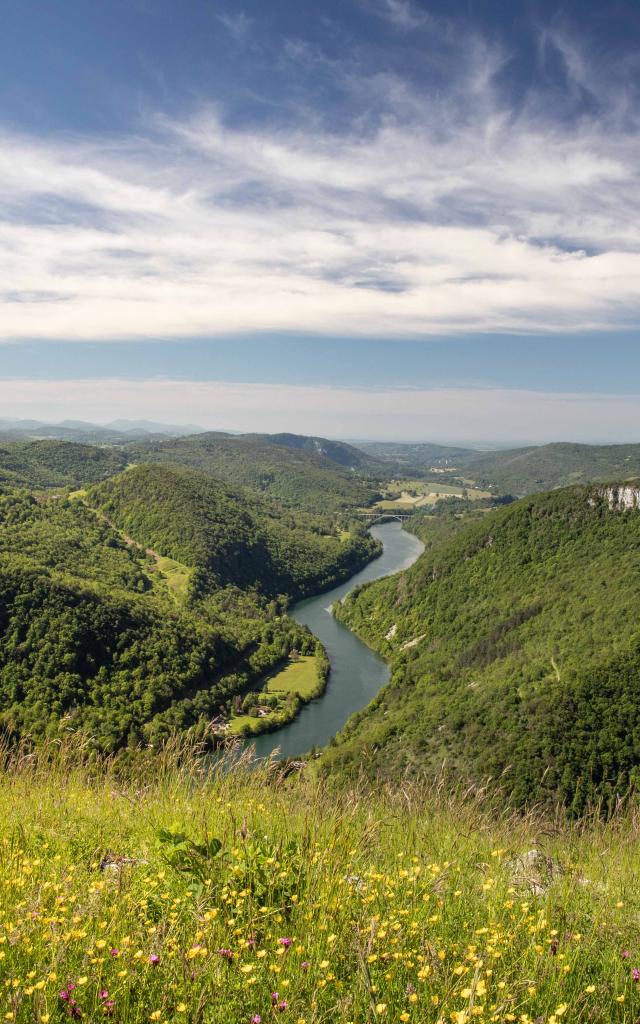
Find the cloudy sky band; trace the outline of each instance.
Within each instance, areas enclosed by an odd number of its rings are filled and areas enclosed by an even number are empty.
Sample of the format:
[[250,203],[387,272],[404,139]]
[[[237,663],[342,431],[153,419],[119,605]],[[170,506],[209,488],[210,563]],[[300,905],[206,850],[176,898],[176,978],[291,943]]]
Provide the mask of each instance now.
[[[337,423],[353,436],[419,436],[498,439],[502,436],[637,439],[640,421],[632,406],[640,387],[640,67],[637,60],[640,16],[629,0],[605,7],[596,0],[540,0],[534,5],[456,4],[440,0],[283,0],[201,4],[198,0],[113,1],[107,6],[68,0],[49,6],[25,0],[6,14],[0,53],[0,378],[33,377],[33,388],[17,392],[29,407],[39,394],[50,411],[58,400],[37,378],[58,379],[58,393],[84,410],[88,405],[72,377],[94,391],[88,404],[128,399],[142,402],[151,418],[162,418],[162,399],[172,398],[174,420],[189,388],[207,424],[254,430],[255,396],[263,396],[265,423],[280,424],[280,396],[287,394],[298,429],[337,435]],[[327,404],[324,429],[317,414],[306,426],[296,403],[308,380]],[[410,402],[415,425],[409,427],[403,384],[417,384],[425,399]],[[374,390],[385,397],[377,418],[369,407]],[[337,406],[326,387],[339,384],[344,407]],[[2,387],[17,416],[11,385]]]

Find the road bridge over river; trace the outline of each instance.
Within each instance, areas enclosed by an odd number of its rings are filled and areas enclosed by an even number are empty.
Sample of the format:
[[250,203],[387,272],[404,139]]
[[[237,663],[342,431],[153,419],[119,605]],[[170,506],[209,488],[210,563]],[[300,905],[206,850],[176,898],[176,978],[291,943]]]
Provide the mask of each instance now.
[[358,517],[368,520],[370,525],[380,521],[385,521],[394,520],[402,522],[412,518],[412,513],[408,512],[396,512],[392,510],[377,510],[379,511],[363,512],[354,513]]

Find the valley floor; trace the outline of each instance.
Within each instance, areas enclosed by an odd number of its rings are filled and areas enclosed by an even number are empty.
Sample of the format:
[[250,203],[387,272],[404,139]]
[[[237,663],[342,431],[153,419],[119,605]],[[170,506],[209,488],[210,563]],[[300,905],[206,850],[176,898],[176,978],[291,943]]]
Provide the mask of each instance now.
[[310,777],[284,776],[275,764],[253,771],[220,763],[214,772],[189,751],[152,751],[131,763],[128,776],[108,766],[80,767],[70,749],[7,756],[0,779],[0,1019],[22,1023],[109,1019],[126,1024],[184,1021],[210,1024],[414,1022],[418,1024],[485,1022],[637,1021],[640,1011],[639,811],[631,808],[610,824],[571,824],[494,814],[479,794],[468,794],[465,802],[408,783],[395,791],[333,790]]

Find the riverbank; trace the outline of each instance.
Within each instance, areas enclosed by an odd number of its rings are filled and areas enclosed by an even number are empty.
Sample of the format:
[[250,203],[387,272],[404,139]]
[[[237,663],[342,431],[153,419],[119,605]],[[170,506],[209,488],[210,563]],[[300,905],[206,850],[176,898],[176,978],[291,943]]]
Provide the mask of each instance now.
[[393,522],[372,527],[371,534],[383,547],[382,554],[345,582],[330,591],[298,603],[290,611],[291,617],[301,624],[307,626],[324,647],[330,664],[330,674],[323,696],[301,706],[293,720],[282,727],[251,739],[251,745],[258,757],[296,757],[307,753],[315,747],[325,746],[353,714],[367,705],[387,682],[390,673],[385,661],[333,617],[330,606],[340,601],[356,586],[408,568],[424,550],[422,542],[414,535],[402,529],[399,523]]
[[228,723],[228,736],[252,737],[276,730],[294,720],[303,704],[322,696],[326,687],[331,666],[322,645],[318,640],[314,655],[289,655],[285,662],[263,680],[260,690],[248,692],[243,701],[241,713],[234,715]]

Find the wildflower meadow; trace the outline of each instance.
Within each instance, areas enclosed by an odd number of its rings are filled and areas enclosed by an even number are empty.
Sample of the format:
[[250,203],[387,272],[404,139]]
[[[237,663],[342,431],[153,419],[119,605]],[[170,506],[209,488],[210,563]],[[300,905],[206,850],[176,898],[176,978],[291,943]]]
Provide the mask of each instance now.
[[83,761],[70,743],[68,750],[5,753],[0,786],[0,1020],[28,1024],[69,1020],[217,1024],[295,1024],[401,1022],[420,1024],[517,1021],[526,1024],[602,1021],[635,1022],[640,1016],[640,895],[638,887],[640,813],[630,806],[605,824],[595,818],[579,824],[499,812],[479,792],[456,798],[417,783],[374,793],[363,785],[337,790],[310,776],[288,775],[274,762],[257,769],[246,762],[212,764],[194,751],[166,749],[125,772],[116,762]]

